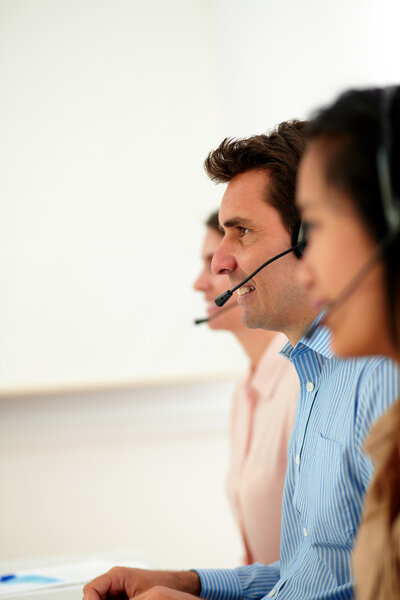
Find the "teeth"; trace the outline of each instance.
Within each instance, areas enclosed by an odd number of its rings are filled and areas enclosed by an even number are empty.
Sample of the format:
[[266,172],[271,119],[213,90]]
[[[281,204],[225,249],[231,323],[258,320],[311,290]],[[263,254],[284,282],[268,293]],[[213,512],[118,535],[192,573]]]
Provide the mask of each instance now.
[[239,296],[242,296],[251,292],[256,288],[252,285],[248,286],[244,286],[238,289],[237,292]]

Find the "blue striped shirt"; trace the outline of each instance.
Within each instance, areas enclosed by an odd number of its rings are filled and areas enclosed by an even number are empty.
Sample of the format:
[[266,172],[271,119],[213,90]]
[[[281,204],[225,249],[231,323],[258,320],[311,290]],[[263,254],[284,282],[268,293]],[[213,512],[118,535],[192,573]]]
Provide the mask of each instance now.
[[294,348],[288,343],[281,352],[295,365],[301,384],[296,418],[288,449],[288,465],[283,498],[280,561],[269,565],[256,564],[234,569],[198,569],[202,587],[201,597],[213,600],[257,600],[266,596],[286,600],[334,600],[354,598],[351,563],[351,553],[362,513],[364,496],[372,476],[373,465],[363,450],[363,443],[373,424],[396,399],[400,392],[400,373],[395,364],[381,357],[357,359],[338,359],[331,354],[328,331],[320,327],[309,340],[301,339]]

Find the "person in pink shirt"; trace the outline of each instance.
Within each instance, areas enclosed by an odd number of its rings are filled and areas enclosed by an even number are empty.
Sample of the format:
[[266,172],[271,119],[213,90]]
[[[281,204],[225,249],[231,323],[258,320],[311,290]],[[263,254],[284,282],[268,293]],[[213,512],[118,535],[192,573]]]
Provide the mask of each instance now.
[[287,461],[287,447],[294,419],[299,386],[298,377],[292,364],[278,353],[288,340],[283,334],[259,329],[248,329],[241,322],[241,309],[233,297],[225,308],[221,309],[214,304],[214,298],[230,287],[228,276],[212,274],[211,261],[222,237],[219,227],[217,211],[206,220],[207,229],[202,248],[203,268],[194,285],[195,290],[203,292],[207,305],[208,325],[211,329],[231,331],[243,348],[250,361],[247,377],[237,386],[232,409],[231,420],[230,463],[227,480],[228,497],[241,533],[244,550],[243,564],[256,562],[269,563],[279,559],[281,510],[282,497]]

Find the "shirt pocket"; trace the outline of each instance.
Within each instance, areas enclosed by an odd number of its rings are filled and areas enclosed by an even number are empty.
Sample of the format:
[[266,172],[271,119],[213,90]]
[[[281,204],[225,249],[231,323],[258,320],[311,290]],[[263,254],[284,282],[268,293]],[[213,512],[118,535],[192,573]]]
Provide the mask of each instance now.
[[338,442],[325,437],[320,432],[317,442],[315,468],[312,488],[309,495],[311,506],[310,514],[312,543],[316,545],[349,549],[352,545],[355,533],[355,527],[351,515],[350,505],[352,493],[352,483],[345,476],[343,446]]

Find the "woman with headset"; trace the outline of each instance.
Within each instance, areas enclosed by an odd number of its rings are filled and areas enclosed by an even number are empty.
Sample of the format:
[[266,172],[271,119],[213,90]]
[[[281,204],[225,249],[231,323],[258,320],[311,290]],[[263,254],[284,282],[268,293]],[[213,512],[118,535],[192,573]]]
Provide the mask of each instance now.
[[[298,201],[308,233],[308,246],[300,268],[300,276],[306,285],[315,308],[324,311],[323,323],[332,329],[332,348],[339,356],[385,355],[400,363],[400,85],[392,88],[356,90],[345,93],[332,105],[320,111],[311,122],[308,148],[303,159],[298,180]],[[365,447],[375,464],[375,473],[366,502],[364,514],[354,555],[354,565],[357,591],[359,600],[400,599],[400,400],[373,427]]]

